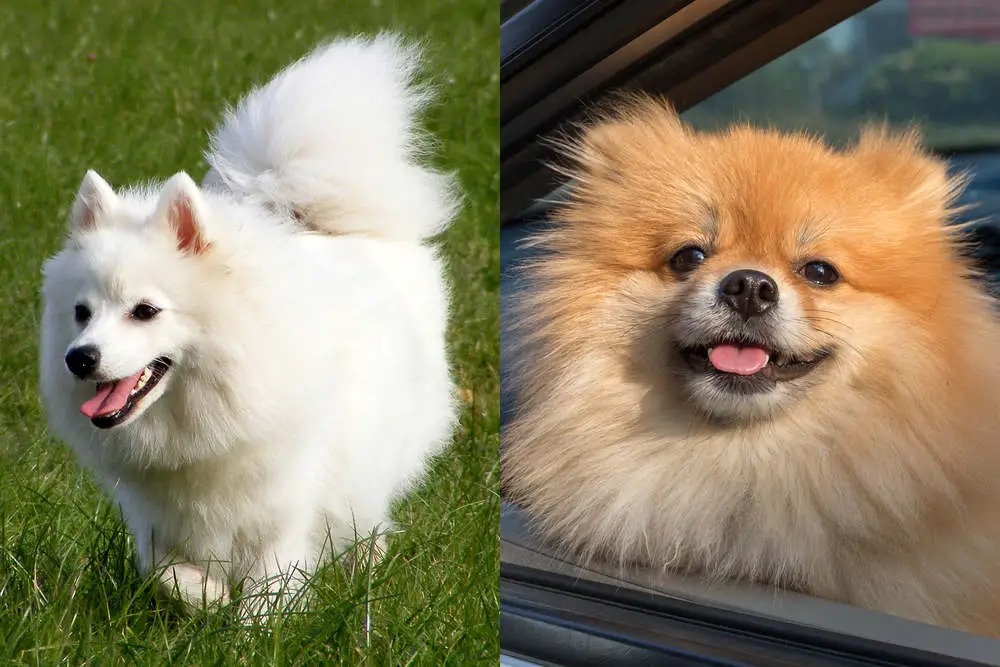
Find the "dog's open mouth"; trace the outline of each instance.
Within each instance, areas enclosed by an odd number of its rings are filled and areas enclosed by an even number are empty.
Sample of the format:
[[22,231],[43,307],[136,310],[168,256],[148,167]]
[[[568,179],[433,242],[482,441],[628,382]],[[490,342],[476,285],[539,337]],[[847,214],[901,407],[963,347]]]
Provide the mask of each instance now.
[[119,425],[129,417],[142,399],[160,382],[173,362],[167,357],[158,357],[136,374],[113,381],[97,383],[96,395],[81,406],[80,410],[97,428],[106,429]]
[[795,356],[756,345],[739,344],[732,342],[720,342],[710,345],[681,348],[680,353],[692,370],[713,376],[727,389],[744,393],[770,390],[779,382],[794,380],[803,377],[812,371],[831,354],[829,350],[818,350],[804,356]]

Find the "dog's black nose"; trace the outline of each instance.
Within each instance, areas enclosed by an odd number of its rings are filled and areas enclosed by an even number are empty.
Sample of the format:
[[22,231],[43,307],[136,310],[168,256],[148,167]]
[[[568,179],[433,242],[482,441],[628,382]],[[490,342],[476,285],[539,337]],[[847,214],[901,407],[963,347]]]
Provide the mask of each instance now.
[[719,294],[723,302],[744,318],[760,315],[778,302],[778,286],[771,277],[759,271],[745,269],[734,271],[723,278],[719,285]]
[[70,350],[66,355],[65,362],[69,370],[80,379],[84,379],[95,371],[100,361],[100,351],[96,346],[90,345],[84,345]]

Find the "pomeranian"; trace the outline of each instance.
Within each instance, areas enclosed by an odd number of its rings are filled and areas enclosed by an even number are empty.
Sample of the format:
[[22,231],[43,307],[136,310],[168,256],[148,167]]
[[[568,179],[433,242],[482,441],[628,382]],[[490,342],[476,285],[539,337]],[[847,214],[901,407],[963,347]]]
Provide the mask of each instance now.
[[182,171],[166,182],[116,191],[95,172],[87,172],[75,201],[65,248],[46,263],[39,381],[52,431],[70,445],[114,498],[135,538],[140,570],[156,572],[165,586],[190,606],[229,600],[236,583],[242,587],[241,612],[250,617],[290,600],[324,558],[389,527],[390,502],[422,475],[430,458],[449,441],[455,414],[445,337],[449,305],[442,264],[430,239],[447,226],[457,206],[453,179],[416,161],[424,151],[415,116],[431,100],[428,88],[415,84],[420,52],[394,35],[338,40],[318,49],[248,96],[227,114],[206,156],[211,168],[201,187]]
[[545,536],[580,557],[769,583],[822,597],[985,635],[1000,635],[1000,349],[995,304],[983,291],[952,217],[963,179],[949,177],[945,164],[922,150],[918,135],[869,127],[853,146],[838,152],[812,136],[738,126],[717,132],[698,132],[684,125],[666,102],[635,95],[591,124],[579,138],[563,141],[573,185],[571,199],[554,210],[550,227],[532,241],[541,252],[523,268],[531,287],[518,305],[513,330],[522,341],[515,372],[516,416],[505,434],[502,469],[505,494],[524,507]]

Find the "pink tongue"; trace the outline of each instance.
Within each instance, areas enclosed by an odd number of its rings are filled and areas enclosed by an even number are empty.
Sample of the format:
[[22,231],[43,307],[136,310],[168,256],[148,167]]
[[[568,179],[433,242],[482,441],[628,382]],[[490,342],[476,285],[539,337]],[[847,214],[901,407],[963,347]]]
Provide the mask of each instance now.
[[91,419],[116,412],[124,407],[132,390],[145,370],[144,368],[132,376],[121,379],[113,383],[104,384],[97,390],[97,394],[91,399],[81,405],[80,410],[84,415]]
[[720,345],[709,350],[709,358],[713,366],[719,371],[741,375],[751,375],[763,369],[768,364],[769,356],[765,350],[755,347],[740,347],[733,345]]

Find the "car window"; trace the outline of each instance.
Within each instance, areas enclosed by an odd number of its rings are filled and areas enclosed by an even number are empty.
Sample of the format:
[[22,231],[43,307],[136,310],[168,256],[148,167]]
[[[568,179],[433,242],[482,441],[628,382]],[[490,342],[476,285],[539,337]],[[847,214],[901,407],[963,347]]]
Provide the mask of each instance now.
[[886,120],[897,127],[919,121],[930,147],[945,150],[966,150],[1000,145],[1000,3],[996,1],[881,0],[683,113],[685,118],[699,128],[712,128],[738,120],[821,133],[837,144],[856,136],[858,126],[869,119]]
[[[967,172],[971,178],[960,204],[972,205],[955,219],[978,222],[969,229],[979,242],[975,251],[989,272],[986,286],[1000,296],[1000,131],[1000,0],[881,0],[681,113],[683,118],[697,128],[709,130],[744,121],[789,130],[802,130],[825,137],[839,146],[857,137],[860,127],[870,121],[883,121],[900,128],[916,123],[922,128],[927,146],[947,158],[953,171]],[[529,285],[519,282],[515,268],[535,251],[522,243],[534,231],[544,227],[546,210],[572,187],[571,183],[549,194],[502,230],[502,321],[509,317],[508,308]],[[954,656],[965,650],[978,651],[976,660],[998,655],[994,643],[977,645],[971,637],[938,639],[921,626],[903,625],[898,633],[872,625],[852,631],[848,622],[835,631],[854,636],[873,635],[903,646],[917,646],[923,639]],[[502,374],[512,373],[515,341],[510,335],[502,336]],[[512,383],[502,379],[502,424],[513,414],[514,398],[508,388]],[[817,607],[818,617],[828,612]]]

